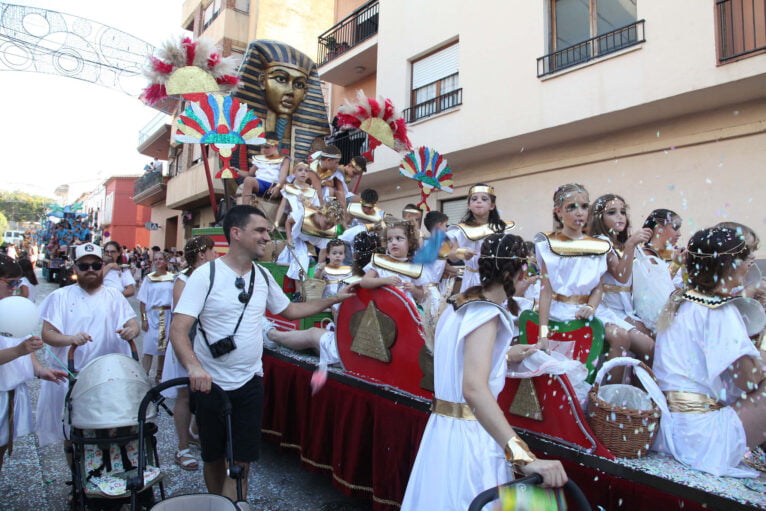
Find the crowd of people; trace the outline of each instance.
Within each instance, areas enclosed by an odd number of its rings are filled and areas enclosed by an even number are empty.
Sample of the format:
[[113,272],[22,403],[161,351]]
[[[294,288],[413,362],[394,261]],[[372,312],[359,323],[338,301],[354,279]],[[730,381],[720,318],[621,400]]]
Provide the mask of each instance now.
[[[540,474],[546,487],[562,487],[568,477],[559,461],[538,459],[515,432],[496,401],[513,364],[545,363],[554,354],[572,359],[572,344],[555,335],[558,323],[598,318],[605,328],[605,358],[636,357],[654,369],[671,414],[663,419],[655,447],[692,468],[717,475],[742,477],[755,475],[742,458],[766,441],[766,403],[762,353],[735,303],[745,297],[765,300],[753,262],[760,240],[745,224],[723,223],[693,233],[687,246],[678,246],[683,219],[670,209],[655,209],[638,228],[631,228],[626,200],[613,193],[592,200],[583,185],[572,183],[557,187],[552,202],[553,229],[526,241],[513,233],[514,223],[499,217],[494,187],[480,182],[469,189],[466,215],[454,226],[442,212],[425,212],[409,203],[397,218],[380,209],[376,190],[350,191],[348,182],[364,173],[366,161],[356,160],[339,166],[340,153],[330,145],[311,162],[269,161],[271,180],[261,179],[253,169],[243,178],[243,202],[279,202],[275,217],[252,205],[233,206],[222,221],[229,251],[217,259],[211,239],[200,235],[187,241],[183,251],[125,247],[112,240],[103,247],[85,242],[74,249],[77,285],[55,291],[39,305],[44,324],[40,339],[4,340],[10,359],[31,361],[14,384],[35,373],[45,378],[38,407],[37,432],[41,444],[66,439],[60,423],[65,390],[59,372],[46,369],[30,355],[43,341],[60,354],[74,344],[78,368],[100,354],[128,351],[124,340],[143,334],[143,364],[147,373],[157,356],[157,382],[188,375],[191,385],[176,392],[175,421],[178,444],[175,463],[190,471],[201,465],[189,445],[199,441],[208,490],[235,499],[234,482],[226,476],[223,424],[216,399],[209,394],[213,382],[228,394],[233,406],[234,457],[246,479],[249,465],[259,457],[263,390],[261,357],[264,344],[272,341],[294,349],[312,348],[319,354],[320,370],[340,361],[333,328],[281,332],[265,318],[265,310],[292,320],[334,309],[361,288],[395,287],[419,307],[435,369],[433,406],[401,509],[465,509],[478,492],[513,479],[513,473]],[[290,301],[272,275],[253,262],[265,258],[269,241],[284,214],[285,241],[276,261],[288,267],[287,278],[302,281],[311,276],[327,282],[322,299]],[[0,279],[9,294],[35,277],[26,266],[6,258],[0,261]],[[516,344],[519,313],[529,309],[539,312],[539,337],[537,344]],[[125,300],[137,291],[139,318]],[[611,371],[610,382],[624,381],[621,370]],[[10,441],[5,423],[0,443]]]

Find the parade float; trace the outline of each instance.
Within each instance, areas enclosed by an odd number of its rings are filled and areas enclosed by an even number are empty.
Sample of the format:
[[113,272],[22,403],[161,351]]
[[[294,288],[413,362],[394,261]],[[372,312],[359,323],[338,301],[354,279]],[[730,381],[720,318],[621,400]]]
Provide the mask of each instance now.
[[[417,308],[398,288],[386,286],[375,290],[362,289],[340,306],[335,322],[337,346],[342,363],[330,368],[328,380],[317,393],[310,384],[318,357],[282,348],[265,348],[263,356],[265,396],[263,435],[296,454],[306,468],[331,475],[333,484],[345,493],[370,498],[376,511],[399,508],[431,407],[433,370],[425,333],[427,329]],[[687,469],[673,459],[648,451],[660,416],[653,408],[636,423],[613,421],[626,432],[621,440],[634,446],[627,457],[620,448],[621,436],[604,438],[604,422],[610,422],[609,414],[597,425],[594,409],[584,408],[567,374],[540,374],[523,378],[509,378],[498,400],[510,424],[540,456],[561,459],[569,475],[584,491],[592,505],[614,510],[699,509],[754,510],[766,507],[765,489],[760,480],[717,477]],[[176,123],[176,141],[199,144],[217,151],[222,160],[218,174],[206,166],[212,207],[217,206],[211,182],[213,178],[231,179],[230,160],[245,168],[256,152],[264,131],[276,131],[281,153],[300,160],[321,147],[329,129],[315,65],[307,56],[283,43],[257,40],[250,44],[238,78],[228,74],[216,76],[204,63],[220,63],[220,57],[203,59],[202,72],[185,69],[198,59],[188,56],[178,65],[153,60],[157,81],[147,89],[151,100],[164,100],[164,94],[181,94],[188,104]],[[404,153],[412,150],[403,122],[389,101],[361,97],[358,104],[347,105],[340,113],[345,128],[364,130],[373,141],[370,147],[385,146]],[[604,346],[604,327],[597,321],[550,322],[552,340],[571,343],[573,358],[583,363],[588,372],[587,382],[595,381]],[[431,189],[451,186],[439,153],[421,147],[403,158],[402,174],[419,182],[424,210]],[[271,315],[279,330],[325,327],[334,318],[328,312],[298,322]],[[537,342],[537,314],[530,311],[519,317],[519,342]],[[260,262],[292,297],[295,283],[285,278],[285,268],[274,263],[276,250],[271,250],[268,260]],[[211,236],[220,255],[228,251],[222,228],[194,228],[193,235]],[[210,78],[188,83],[207,83],[207,87],[182,86],[172,77],[181,70],[188,76],[212,74]],[[241,84],[230,96],[215,84],[229,85]],[[274,209],[265,198],[255,204],[268,212]],[[199,47],[191,40],[182,42],[183,51]]]

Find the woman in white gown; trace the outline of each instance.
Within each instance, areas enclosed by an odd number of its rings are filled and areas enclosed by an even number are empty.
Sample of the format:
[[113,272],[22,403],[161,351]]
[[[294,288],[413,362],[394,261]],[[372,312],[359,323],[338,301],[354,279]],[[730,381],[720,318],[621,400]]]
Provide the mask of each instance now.
[[709,228],[696,233],[689,241],[686,265],[689,280],[687,288],[674,292],[658,323],[658,335],[653,369],[668,402],[670,417],[662,416],[661,433],[653,448],[672,455],[681,462],[695,469],[720,476],[757,477],[758,473],[740,463],[748,450],[766,441],[766,402],[763,398],[766,388],[762,356],[751,341],[736,302],[744,299],[731,296],[733,292],[742,286],[752,261],[745,238],[734,230],[723,228]]
[[[478,262],[481,284],[462,293],[443,313],[437,326],[434,356],[435,397],[432,409],[410,477],[402,506],[402,511],[430,509],[464,511],[476,495],[484,490],[513,480],[512,468],[524,474],[538,473],[543,476],[544,486],[557,487],[564,485],[567,478],[560,461],[537,460],[507,421],[496,400],[505,383],[507,352],[514,333],[511,313],[500,305],[514,293],[516,283],[525,277],[526,250],[522,238],[513,235],[491,234],[484,242]],[[517,302],[510,300],[511,312],[518,312]]]

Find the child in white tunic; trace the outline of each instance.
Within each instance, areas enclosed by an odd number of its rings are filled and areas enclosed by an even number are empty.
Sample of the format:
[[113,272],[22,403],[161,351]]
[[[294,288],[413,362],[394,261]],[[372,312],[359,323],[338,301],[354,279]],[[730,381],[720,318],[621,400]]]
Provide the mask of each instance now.
[[[301,232],[306,207],[318,208],[319,202],[316,191],[308,184],[309,168],[307,163],[300,161],[295,164],[293,172],[294,180],[292,184],[287,184],[283,190],[283,197],[276,218],[281,218],[283,210],[289,213],[285,225],[288,247],[281,252],[277,260],[277,264],[289,266],[286,276],[294,280],[300,280],[308,276],[301,276],[301,271],[308,271],[309,263],[309,244],[312,240]],[[318,244],[323,245],[324,241]]]
[[632,292],[632,279],[633,259],[636,248],[650,240],[652,235],[651,229],[643,228],[630,235],[630,222],[627,212],[627,205],[621,196],[614,194],[606,194],[595,200],[589,213],[589,232],[591,236],[607,239],[612,243],[612,249],[607,258],[608,271],[602,278],[604,293],[600,307],[605,307],[613,311],[620,317],[646,334],[651,333],[634,312]]
[[424,265],[411,263],[411,258],[418,246],[415,228],[411,222],[399,219],[386,220],[386,226],[383,232],[386,254],[374,254],[371,260],[364,268],[365,274],[360,283],[361,287],[369,289],[379,288],[385,285],[399,287],[413,303],[417,304],[423,299],[424,293],[421,279]]
[[[540,473],[546,486],[558,487],[566,483],[566,475],[559,461],[537,460],[506,420],[496,400],[506,381],[506,355],[515,332],[510,311],[499,305],[514,293],[514,284],[525,271],[526,250],[519,236],[492,234],[484,243],[478,262],[482,285],[459,295],[454,303],[447,307],[438,322],[434,358],[435,397],[432,409],[409,480],[402,505],[402,511],[438,510],[464,511],[479,492],[513,480],[512,466],[525,474]],[[511,311],[518,312],[515,301],[510,300]]]
[[460,223],[451,226],[447,233],[452,249],[448,259],[453,262],[460,260],[465,260],[465,267],[460,292],[479,284],[478,265],[478,258],[483,240],[492,233],[500,233],[513,228],[514,222],[506,222],[501,219],[496,208],[496,198],[494,187],[480,183],[469,188],[468,203],[468,210]]
[[748,449],[763,443],[766,429],[766,401],[762,397],[766,388],[762,357],[751,341],[736,302],[744,299],[731,296],[731,291],[742,285],[751,262],[744,238],[734,230],[722,228],[709,228],[696,233],[689,242],[686,265],[689,277],[688,288],[674,292],[658,324],[657,349],[653,368],[661,389],[665,392],[671,414],[661,419],[661,432],[654,447],[673,456],[690,467],[719,476],[757,477],[758,473],[740,463]]
[[[606,307],[599,308],[603,292],[602,277],[607,271],[607,256],[612,248],[611,243],[604,239],[590,237],[583,234],[588,218],[588,193],[581,184],[567,184],[558,188],[554,195],[554,219],[560,232],[538,233],[535,238],[536,257],[541,269],[542,279],[539,310],[540,324],[540,348],[549,347],[572,358],[573,342],[548,341],[548,320],[565,321],[577,319],[586,320],[595,316],[605,324],[605,337],[609,345],[608,358],[623,356],[630,350],[646,360],[651,360],[654,342]],[[612,376],[620,377],[619,371]]]

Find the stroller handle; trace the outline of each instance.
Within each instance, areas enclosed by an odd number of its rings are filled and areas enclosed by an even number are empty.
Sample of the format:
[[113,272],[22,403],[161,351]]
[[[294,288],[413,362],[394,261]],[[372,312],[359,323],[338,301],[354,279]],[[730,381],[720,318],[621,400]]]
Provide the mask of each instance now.
[[[74,357],[75,351],[78,345],[70,345],[67,355],[67,361],[68,369],[70,373],[76,373],[74,362]],[[134,360],[139,361],[139,358],[136,346],[134,340],[126,340],[126,341],[130,347],[131,355]]]
[[[191,380],[187,377],[182,377],[165,381],[150,389],[141,401],[138,411],[139,444],[138,453],[138,467],[136,476],[128,479],[127,487],[131,492],[131,509],[136,510],[136,495],[144,487],[144,480],[143,473],[146,467],[146,460],[144,431],[146,419],[146,413],[150,402],[159,403],[163,398],[161,392],[171,387],[189,385]],[[234,462],[231,423],[231,415],[232,407],[228,396],[222,388],[213,382],[210,391],[215,394],[221,404],[227,436],[226,449],[226,458],[229,468],[229,476],[237,481],[237,494],[238,500],[242,500],[242,468]]]
[[[469,506],[468,511],[479,511],[487,504],[499,498],[499,488],[520,484],[538,485],[542,483],[543,479],[540,474],[532,474],[532,475],[512,481],[484,491],[475,497]],[[591,511],[592,509],[580,488],[570,478],[563,487],[565,491],[571,495],[577,507],[581,511]]]

